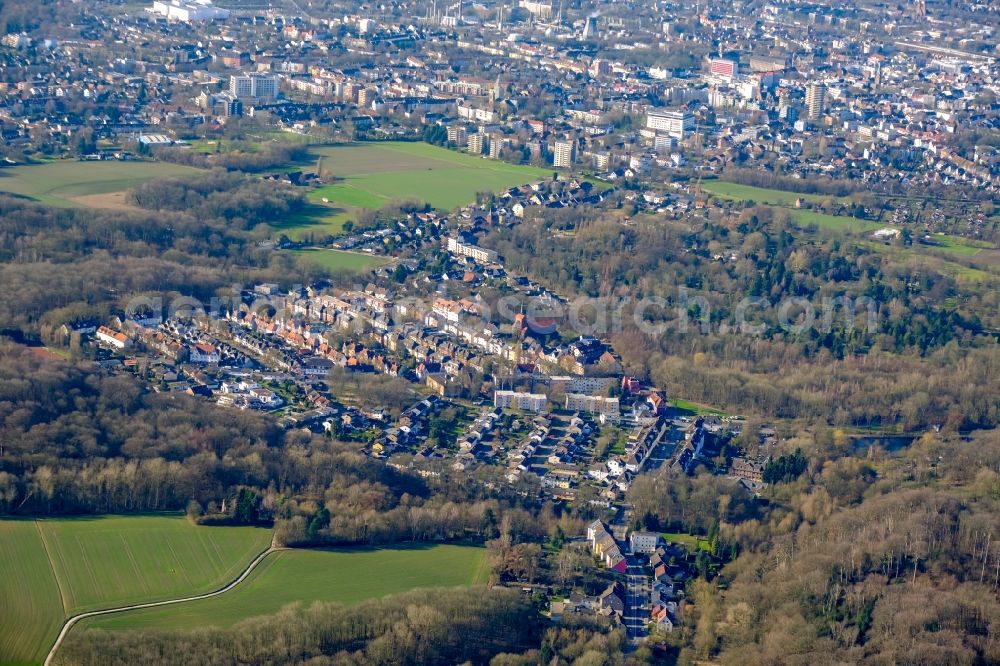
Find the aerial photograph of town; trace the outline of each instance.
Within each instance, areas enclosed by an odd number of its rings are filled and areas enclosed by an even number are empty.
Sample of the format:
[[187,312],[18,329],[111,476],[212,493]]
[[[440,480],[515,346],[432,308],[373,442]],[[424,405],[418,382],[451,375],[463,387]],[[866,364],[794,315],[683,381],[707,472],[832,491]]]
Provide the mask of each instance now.
[[0,0],[0,666],[251,666],[260,665],[681,666],[1000,665],[1000,1],[976,0]]

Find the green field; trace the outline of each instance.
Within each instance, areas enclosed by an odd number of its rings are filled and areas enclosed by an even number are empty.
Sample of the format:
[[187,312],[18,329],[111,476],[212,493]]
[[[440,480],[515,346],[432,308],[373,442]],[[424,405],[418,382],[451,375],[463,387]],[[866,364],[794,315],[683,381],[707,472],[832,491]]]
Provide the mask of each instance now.
[[790,212],[793,219],[800,225],[807,225],[814,224],[818,227],[829,230],[848,232],[863,232],[876,230],[886,226],[876,222],[845,216],[836,216],[805,209],[791,209]]
[[710,551],[710,542],[705,538],[685,533],[662,533],[661,536],[669,543],[676,543],[686,547],[693,552],[699,550]]
[[27,197],[43,203],[63,207],[80,205],[79,197],[106,194],[125,191],[154,178],[196,175],[202,171],[191,167],[159,162],[127,161],[89,161],[61,160],[41,164],[20,166],[0,169],[0,191]]
[[36,663],[44,657],[65,617],[78,612],[208,592],[237,577],[249,562],[269,545],[272,533],[266,529],[238,527],[196,527],[181,516],[147,516],[125,517],[110,516],[36,520],[0,520],[0,663]]
[[850,201],[850,197],[835,197],[824,195],[802,194],[788,191],[764,188],[721,181],[713,180],[703,182],[701,186],[704,191],[733,201],[751,201],[757,203],[789,208],[793,219],[801,225],[814,224],[821,228],[837,231],[857,232],[872,231],[885,226],[876,222],[845,216],[834,216],[807,209],[795,209],[794,205],[797,199],[812,203],[817,203],[831,198],[835,202],[845,203]]
[[676,409],[702,416],[707,416],[711,415],[718,416],[723,416],[726,414],[720,410],[700,404],[677,398],[669,398],[667,403]]
[[7,664],[36,663],[40,661],[58,632],[64,617],[59,589],[35,522],[30,520],[18,521],[0,521],[0,663]]
[[[901,247],[874,241],[864,241],[860,245],[891,257],[896,261],[905,262],[921,262],[942,273],[953,277],[959,281],[977,283],[989,283],[997,279],[996,267],[991,265],[988,270],[947,260],[925,251],[931,246],[922,246],[915,244],[910,247]],[[958,258],[968,258],[969,254],[959,252],[955,253]],[[946,251],[948,248],[933,248]]]
[[375,268],[388,262],[386,258],[362,253],[328,249],[293,250],[294,254],[299,256],[300,260],[330,271],[364,272]]
[[254,571],[249,578],[232,591],[220,596],[166,608],[133,611],[85,620],[82,627],[108,629],[186,629],[209,626],[229,626],[245,618],[274,613],[290,603],[310,604],[317,601],[329,601],[350,604],[424,587],[452,587],[486,583],[488,570],[484,548],[455,545],[424,545],[406,548],[327,550],[288,550],[272,553]]
[[299,225],[285,225],[291,238],[301,238],[309,232],[339,234],[345,221],[354,218],[360,210],[381,208],[395,201],[418,200],[445,211],[473,203],[479,191],[495,192],[550,177],[552,171],[536,167],[513,165],[453,151],[424,143],[402,142],[373,142],[328,146],[314,146],[309,150],[314,161],[322,157],[322,171],[337,180],[308,194],[310,202],[330,210],[326,213],[317,210]]
[[930,240],[930,244],[925,246],[958,256],[969,257],[978,254],[984,249],[992,249],[991,245],[987,243],[961,237],[944,234],[934,234]]
[[837,202],[847,202],[848,198],[824,195],[804,194],[784,190],[770,189],[716,180],[702,181],[701,187],[704,191],[724,198],[739,201],[752,201],[763,204],[782,206],[794,206],[796,200],[800,198],[805,202],[817,203],[829,198]]

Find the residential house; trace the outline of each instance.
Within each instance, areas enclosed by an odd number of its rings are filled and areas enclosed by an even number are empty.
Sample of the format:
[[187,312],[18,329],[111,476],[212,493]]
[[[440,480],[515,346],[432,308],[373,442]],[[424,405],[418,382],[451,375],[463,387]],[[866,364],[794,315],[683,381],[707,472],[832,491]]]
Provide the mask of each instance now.
[[115,349],[123,350],[130,346],[131,342],[127,335],[121,332],[116,331],[104,326],[100,326],[96,332],[97,339],[102,343]]

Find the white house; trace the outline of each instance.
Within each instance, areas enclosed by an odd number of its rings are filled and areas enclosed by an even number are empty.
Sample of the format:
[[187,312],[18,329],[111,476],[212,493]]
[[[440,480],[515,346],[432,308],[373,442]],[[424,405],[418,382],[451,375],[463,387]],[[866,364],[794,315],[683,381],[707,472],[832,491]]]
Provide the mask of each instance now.
[[650,554],[654,552],[659,543],[659,535],[649,532],[633,532],[630,536],[630,545],[633,553],[643,553]]
[[220,360],[220,355],[214,346],[206,343],[197,343],[190,348],[190,354],[189,358],[192,363],[207,364],[217,364]]
[[115,349],[123,350],[130,345],[130,341],[127,335],[123,333],[115,331],[105,326],[100,326],[95,333],[99,341]]

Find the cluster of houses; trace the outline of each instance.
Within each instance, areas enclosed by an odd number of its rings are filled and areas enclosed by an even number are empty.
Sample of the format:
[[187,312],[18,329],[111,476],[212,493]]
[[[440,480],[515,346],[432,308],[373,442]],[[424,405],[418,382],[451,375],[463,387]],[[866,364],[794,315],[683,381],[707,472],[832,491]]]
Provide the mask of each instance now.
[[587,527],[587,539],[593,552],[609,570],[625,573],[627,566],[626,558],[620,546],[612,534],[600,520],[596,520]]
[[531,430],[507,455],[507,478],[512,482],[526,473],[533,473],[540,477],[542,488],[557,498],[572,499],[581,481],[586,476],[581,473],[584,462],[590,458],[592,439],[595,431],[592,425],[578,413],[566,417],[553,414],[539,414],[531,418]]
[[[403,412],[394,424],[384,430],[378,440],[372,443],[369,451],[372,456],[379,458],[386,457],[395,452],[407,450],[423,441],[428,431],[429,421],[431,416],[445,406],[447,402],[434,395],[420,400]],[[427,450],[417,451],[415,458],[420,459],[431,456],[431,451]]]

